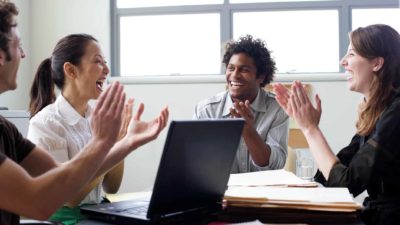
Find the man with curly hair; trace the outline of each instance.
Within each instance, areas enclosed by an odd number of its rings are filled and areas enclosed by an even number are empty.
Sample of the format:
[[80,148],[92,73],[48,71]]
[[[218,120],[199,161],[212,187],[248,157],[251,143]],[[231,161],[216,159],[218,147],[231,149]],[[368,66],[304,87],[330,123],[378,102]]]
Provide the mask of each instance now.
[[283,168],[286,160],[287,153],[288,121],[288,117],[275,100],[274,96],[270,93],[265,91],[263,87],[271,82],[276,69],[274,60],[271,57],[270,52],[263,41],[259,39],[253,39],[253,36],[248,35],[241,38],[237,41],[227,43],[225,53],[222,61],[226,69],[226,78],[228,90],[196,104],[194,119],[244,118],[245,124],[234,164],[231,173],[240,173]]

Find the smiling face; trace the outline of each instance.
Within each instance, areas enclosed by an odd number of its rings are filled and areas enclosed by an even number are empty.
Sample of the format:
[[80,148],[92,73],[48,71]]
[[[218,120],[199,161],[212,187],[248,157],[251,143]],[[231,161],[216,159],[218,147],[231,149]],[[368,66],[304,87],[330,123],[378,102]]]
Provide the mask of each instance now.
[[349,90],[361,93],[368,98],[370,90],[370,86],[375,75],[374,69],[375,65],[374,60],[370,60],[360,55],[356,52],[351,43],[348,48],[347,54],[342,58],[340,62],[346,71]]
[[240,53],[232,55],[226,68],[226,78],[228,86],[229,93],[231,97],[234,102],[238,101],[242,101],[249,100],[251,103],[256,97],[261,83],[264,78],[257,78],[257,71],[255,63],[253,59],[244,53]]
[[17,85],[17,74],[21,58],[25,58],[25,54],[21,46],[19,33],[17,27],[12,27],[10,33],[10,40],[8,44],[10,57],[8,60],[6,52],[0,50],[0,58],[2,66],[1,65],[0,86],[0,93],[8,90],[12,90],[16,89]]
[[103,84],[109,71],[109,69],[105,62],[104,57],[98,43],[94,41],[90,41],[86,48],[85,54],[82,56],[81,61],[77,69],[78,73],[75,80],[75,83],[80,94],[82,98],[88,99],[97,99],[101,93],[103,89]]

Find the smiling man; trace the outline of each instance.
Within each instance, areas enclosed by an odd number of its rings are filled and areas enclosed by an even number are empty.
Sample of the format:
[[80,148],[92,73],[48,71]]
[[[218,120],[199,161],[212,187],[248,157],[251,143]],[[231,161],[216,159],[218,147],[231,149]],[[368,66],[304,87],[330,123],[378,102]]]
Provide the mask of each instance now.
[[228,90],[202,101],[196,105],[194,119],[244,118],[245,124],[242,135],[242,139],[239,144],[236,158],[231,173],[239,173],[283,168],[286,160],[287,152],[288,126],[288,117],[275,100],[274,96],[270,93],[266,92],[263,87],[271,82],[276,69],[274,60],[271,57],[270,52],[263,41],[259,39],[254,39],[251,35],[241,37],[238,41],[228,43],[223,58],[223,62],[226,68],[226,77]]

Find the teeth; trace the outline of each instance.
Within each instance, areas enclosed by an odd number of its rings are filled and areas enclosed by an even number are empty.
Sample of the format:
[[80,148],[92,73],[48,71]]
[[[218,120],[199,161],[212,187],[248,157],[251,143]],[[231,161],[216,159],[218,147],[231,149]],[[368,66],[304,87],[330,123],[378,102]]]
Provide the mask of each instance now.
[[243,84],[244,83],[233,81],[229,82],[232,84],[230,85],[237,86],[242,86]]
[[104,80],[100,80],[96,81],[96,83],[97,87],[101,90],[103,90],[102,86],[103,87]]

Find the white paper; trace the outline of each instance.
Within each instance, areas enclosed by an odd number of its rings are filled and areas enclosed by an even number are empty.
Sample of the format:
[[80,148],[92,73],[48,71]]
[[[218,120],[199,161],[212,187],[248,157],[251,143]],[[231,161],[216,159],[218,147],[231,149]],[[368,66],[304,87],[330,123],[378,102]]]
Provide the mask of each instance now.
[[273,170],[254,172],[247,173],[231,174],[229,179],[228,186],[285,186],[292,186],[311,185],[316,183],[304,180],[303,180],[298,177],[291,172],[282,169],[280,170]]

